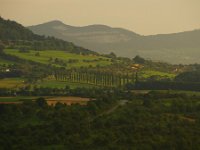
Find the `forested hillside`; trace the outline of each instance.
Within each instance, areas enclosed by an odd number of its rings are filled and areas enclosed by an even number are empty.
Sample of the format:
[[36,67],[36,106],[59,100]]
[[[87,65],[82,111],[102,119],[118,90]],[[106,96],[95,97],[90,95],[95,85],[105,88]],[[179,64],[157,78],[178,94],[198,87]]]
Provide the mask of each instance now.
[[49,50],[53,49],[54,50],[58,49],[59,50],[63,50],[74,53],[91,54],[98,54],[87,49],[85,49],[81,47],[75,46],[73,43],[54,38],[55,37],[46,37],[34,34],[33,32],[28,29],[24,27],[20,24],[14,21],[6,20],[0,17],[0,43],[4,45],[5,47],[10,48],[24,49],[41,50]]

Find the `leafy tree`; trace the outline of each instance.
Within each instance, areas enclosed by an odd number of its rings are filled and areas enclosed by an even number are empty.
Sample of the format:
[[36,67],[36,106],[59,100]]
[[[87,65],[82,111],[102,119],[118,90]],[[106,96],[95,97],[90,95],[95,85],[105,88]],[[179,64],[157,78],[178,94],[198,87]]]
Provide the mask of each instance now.
[[186,72],[182,73],[177,76],[176,75],[175,81],[188,82],[200,82],[200,71],[193,71],[191,72]]
[[38,51],[36,54],[35,52],[35,56],[40,56],[40,53]]
[[47,107],[47,103],[45,99],[42,97],[41,97],[36,100],[36,104],[40,107],[43,108]]
[[116,58],[117,57],[115,53],[113,52],[112,52],[107,56],[111,58]]
[[144,64],[145,63],[145,59],[141,57],[138,55],[134,58],[133,57],[133,61],[136,63],[140,64]]
[[3,44],[0,43],[0,53],[2,53],[4,48],[5,48]]

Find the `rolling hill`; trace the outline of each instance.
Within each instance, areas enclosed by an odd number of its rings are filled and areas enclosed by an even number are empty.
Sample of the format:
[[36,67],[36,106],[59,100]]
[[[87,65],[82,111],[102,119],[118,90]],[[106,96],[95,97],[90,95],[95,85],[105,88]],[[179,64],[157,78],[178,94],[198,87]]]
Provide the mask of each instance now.
[[108,26],[102,25],[93,25],[81,27],[77,27],[64,24],[60,21],[52,21],[46,23],[28,27],[31,30],[35,33],[41,35],[51,36],[75,43],[76,44],[95,51],[101,53],[106,53],[115,52],[118,56],[133,57],[138,55],[155,60],[164,61],[177,64],[181,63],[183,64],[196,63],[200,63],[200,58],[199,60],[200,52],[200,30],[189,31],[185,32],[169,34],[165,34],[145,36],[141,35],[125,29],[119,28],[113,28]]

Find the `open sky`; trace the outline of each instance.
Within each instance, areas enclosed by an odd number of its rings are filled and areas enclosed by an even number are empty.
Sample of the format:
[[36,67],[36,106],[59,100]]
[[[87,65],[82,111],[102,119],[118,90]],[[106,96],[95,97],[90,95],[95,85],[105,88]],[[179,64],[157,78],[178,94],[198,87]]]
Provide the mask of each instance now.
[[0,0],[0,15],[4,18],[14,20],[26,26],[39,24],[45,22],[53,20],[59,20],[69,25],[82,26],[93,24],[103,24],[108,25],[114,27],[119,27],[126,28],[140,34],[147,35],[152,34],[177,32],[191,30],[196,29],[200,29],[200,0]]

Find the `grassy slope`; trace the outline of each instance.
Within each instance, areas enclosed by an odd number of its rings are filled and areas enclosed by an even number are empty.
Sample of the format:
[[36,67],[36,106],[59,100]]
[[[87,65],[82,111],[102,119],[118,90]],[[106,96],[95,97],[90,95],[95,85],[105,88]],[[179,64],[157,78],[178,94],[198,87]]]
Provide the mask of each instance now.
[[148,78],[155,75],[158,76],[169,78],[173,79],[176,75],[175,74],[163,72],[151,70],[143,70],[145,71],[141,71],[140,74],[143,78]]
[[0,88],[15,88],[23,86],[25,84],[23,83],[24,79],[22,78],[6,78],[4,79],[0,79]]
[[[49,62],[49,58],[53,57],[51,58],[55,59],[56,58],[63,60],[63,61],[67,61],[70,59],[75,59],[79,60],[78,62],[74,63],[68,63],[67,65],[68,67],[72,67],[91,66],[89,65],[94,66],[98,65],[103,66],[110,65],[111,63],[109,59],[105,57],[97,56],[87,56],[69,53],[67,53],[63,51],[54,51],[50,50],[40,51],[40,56],[35,56],[36,51],[30,51],[30,53],[22,53],[18,52],[18,50],[11,49],[7,49],[4,51],[8,54],[11,54],[17,56],[17,57],[30,60],[45,64],[48,64]],[[55,88],[62,88],[66,87],[66,85],[70,86],[70,88],[83,87],[94,87],[93,85],[85,84],[73,83],[58,81],[52,80],[48,80],[50,81],[45,81],[38,83],[37,82],[37,86]],[[23,85],[23,79],[17,78],[8,78],[4,79],[0,79],[0,88],[14,88],[19,87]],[[0,64],[13,64],[13,62],[7,61],[3,59],[0,59]],[[89,62],[83,62],[83,60],[87,60],[91,61],[93,60],[97,60],[99,61]]]
[[[49,59],[52,58],[54,59],[57,58],[66,62],[71,59],[75,59],[79,61],[75,63],[67,63],[68,68],[69,67],[72,67],[91,66],[89,65],[94,66],[98,65],[103,66],[110,65],[111,63],[109,59],[104,57],[98,56],[91,56],[87,55],[87,56],[75,54],[69,53],[63,51],[55,50],[56,51],[51,50],[39,51],[40,55],[41,56],[35,56],[35,55],[37,51],[33,51],[32,49],[29,53],[21,53],[17,50],[11,49],[7,49],[6,48],[5,53],[17,56],[17,57],[29,60],[35,61],[40,63],[47,64],[49,63]],[[99,61],[91,62],[85,62],[82,60],[87,60],[91,61],[93,60],[97,60]],[[101,59],[103,60],[98,60]]]
[[[51,50],[39,51],[40,55],[41,56],[35,56],[35,55],[37,51],[30,51],[30,53],[21,53],[17,50],[11,49],[6,49],[5,52],[9,54],[17,56],[17,57],[30,60],[45,64],[48,64],[49,62],[49,58],[53,58],[53,59],[57,58],[66,62],[70,59],[75,59],[79,60],[78,62],[74,63],[67,63],[67,67],[72,67],[91,66],[89,65],[94,66],[98,65],[103,66],[109,65],[112,63],[111,62],[108,58],[100,56],[87,56],[69,53],[62,51],[54,50],[56,51]],[[54,88],[62,88],[66,87],[66,85],[70,86],[71,88],[82,87],[94,87],[93,85],[85,84],[73,83],[58,81],[52,80],[48,80],[50,81],[45,81],[38,83],[37,82],[37,86],[47,87]],[[149,78],[150,76],[157,75],[162,77],[173,78],[175,77],[175,74],[173,74],[162,72],[150,70],[145,70],[140,72],[140,76],[144,78]],[[0,87],[3,87],[12,88],[19,84],[19,82],[17,82],[12,79],[9,82],[9,79],[4,79],[6,80],[0,83]],[[92,60],[97,60],[99,61],[89,62],[84,62],[83,60],[91,61]],[[1,58],[0,61],[1,63]]]

